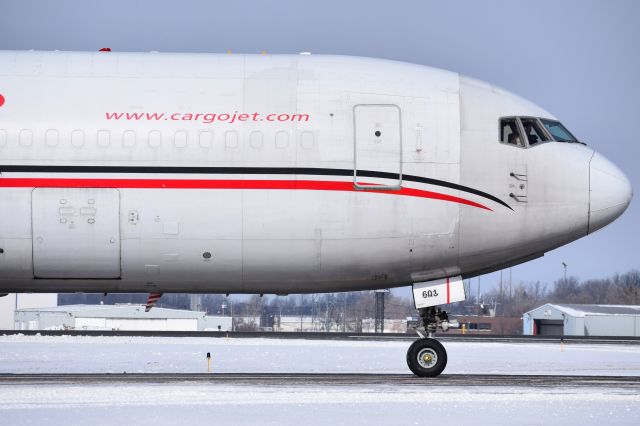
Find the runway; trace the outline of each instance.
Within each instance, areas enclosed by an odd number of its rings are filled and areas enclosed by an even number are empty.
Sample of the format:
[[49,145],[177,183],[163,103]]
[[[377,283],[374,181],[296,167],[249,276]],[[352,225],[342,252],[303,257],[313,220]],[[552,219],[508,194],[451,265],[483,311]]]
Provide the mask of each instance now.
[[[354,425],[389,424],[431,425],[437,421],[452,424],[564,424],[569,425],[636,424],[640,414],[640,345],[620,342],[549,341],[531,340],[525,343],[508,339],[493,341],[482,338],[466,341],[454,339],[443,341],[450,359],[443,375],[435,378],[417,378],[406,367],[406,351],[411,341],[400,338],[383,339],[371,336],[344,336],[340,339],[243,337],[197,336],[34,336],[14,335],[0,336],[0,416],[5,424],[91,424],[96,426],[131,423],[154,426],[161,424],[228,424],[252,426],[256,424]],[[207,353],[211,354],[211,372],[207,372]]]
[[261,386],[329,386],[382,385],[439,387],[444,386],[498,386],[521,387],[610,387],[640,390],[640,377],[632,376],[546,375],[444,374],[435,378],[420,378],[410,374],[291,374],[269,373],[264,374],[224,373],[220,374],[210,373],[185,374],[175,373],[159,373],[129,374],[0,374],[0,385],[33,384],[100,384],[115,383],[162,384],[186,384],[190,383]]

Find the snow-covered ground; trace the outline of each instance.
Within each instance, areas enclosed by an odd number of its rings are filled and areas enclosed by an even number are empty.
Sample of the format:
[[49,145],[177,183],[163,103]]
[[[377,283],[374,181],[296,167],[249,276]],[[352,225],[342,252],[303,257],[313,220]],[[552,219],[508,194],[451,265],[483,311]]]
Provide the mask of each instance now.
[[[206,353],[211,352],[214,372],[258,373],[410,373],[406,364],[406,351],[411,341],[355,341],[241,338],[115,337],[60,336],[13,336],[0,336],[0,373],[121,373],[172,372],[189,373],[206,372]],[[445,373],[510,374],[640,375],[640,345],[621,345],[565,343],[562,351],[559,343],[510,343],[454,342],[444,342],[449,360]]]
[[[635,387],[563,387],[438,386],[436,381],[427,386],[390,385],[383,380],[377,385],[309,385],[261,386],[210,382],[155,384],[128,383],[64,384],[0,384],[0,425],[130,425],[258,425],[263,424],[290,425],[362,425],[507,424],[511,425],[554,424],[572,425],[637,424],[640,417],[640,397]],[[214,372],[307,373],[409,373],[405,363],[407,341],[344,341],[192,338],[0,336],[0,373],[35,373],[206,372],[205,353],[212,352]],[[640,345],[591,345],[566,343],[562,352],[559,344],[458,342],[445,342],[450,359],[446,374],[481,373],[532,374],[640,375]]]
[[283,425],[478,425],[638,425],[640,399],[637,394],[622,393],[606,389],[596,390],[479,387],[475,388],[451,387],[446,388],[373,386],[315,387],[256,387],[213,385],[94,385],[0,386],[0,423],[9,426],[26,424],[45,425],[260,425],[268,424]]

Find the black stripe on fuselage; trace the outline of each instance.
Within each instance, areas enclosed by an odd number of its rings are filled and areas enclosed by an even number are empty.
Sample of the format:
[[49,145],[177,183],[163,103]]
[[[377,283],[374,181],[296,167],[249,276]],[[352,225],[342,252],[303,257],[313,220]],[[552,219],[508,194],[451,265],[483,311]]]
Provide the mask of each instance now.
[[[0,165],[0,172],[47,173],[127,173],[150,174],[238,174],[307,175],[336,176],[354,176],[354,169],[311,168],[305,167],[183,167],[161,166],[64,166],[42,165]],[[402,174],[402,181],[414,182],[449,188],[476,195],[491,200],[512,210],[508,204],[491,194],[469,187],[446,181],[425,177]],[[363,170],[358,170],[357,177],[365,177],[398,180],[400,175],[396,173]]]

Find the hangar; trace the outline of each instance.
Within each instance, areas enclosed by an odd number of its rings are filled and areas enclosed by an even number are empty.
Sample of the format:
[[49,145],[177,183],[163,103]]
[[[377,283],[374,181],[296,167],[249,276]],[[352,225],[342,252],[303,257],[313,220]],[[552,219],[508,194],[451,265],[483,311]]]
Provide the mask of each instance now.
[[19,294],[13,293],[4,296],[0,295],[0,330],[10,330],[14,328],[14,323],[15,311],[21,309],[29,308],[54,307],[58,305],[58,297],[57,293],[23,293]]
[[205,312],[173,309],[156,307],[145,313],[144,305],[122,304],[114,305],[69,305],[50,308],[33,308],[16,310],[14,330],[105,330],[150,331],[230,331],[232,323],[231,317],[221,316],[207,316]]
[[523,317],[523,334],[528,335],[557,336],[617,336],[640,337],[640,306],[634,305],[605,305],[583,304],[552,304],[548,303],[525,313]]

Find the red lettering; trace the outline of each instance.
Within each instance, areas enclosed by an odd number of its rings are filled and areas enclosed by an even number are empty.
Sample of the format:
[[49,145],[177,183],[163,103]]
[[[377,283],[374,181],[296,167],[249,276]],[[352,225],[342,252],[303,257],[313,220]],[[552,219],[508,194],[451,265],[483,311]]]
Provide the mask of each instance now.
[[146,115],[143,113],[126,113],[125,115],[128,121],[129,120],[139,120]]
[[123,113],[111,113],[107,112],[106,115],[107,120],[116,119],[114,120],[119,120],[123,115]]
[[164,113],[147,113],[146,116],[148,121],[157,120],[155,121],[160,120],[164,117]]
[[158,121],[162,120],[181,121],[201,121],[207,124],[217,121],[232,123],[236,121],[245,122],[250,120],[256,122],[265,120],[269,122],[303,122],[307,122],[311,119],[309,114],[286,114],[288,113],[277,114],[271,113],[264,116],[257,112],[251,113],[239,113],[236,110],[233,114],[227,113],[218,114],[212,113],[171,113],[171,114],[155,112],[105,112],[105,118],[108,120],[118,120],[139,121],[143,120],[148,121]]

